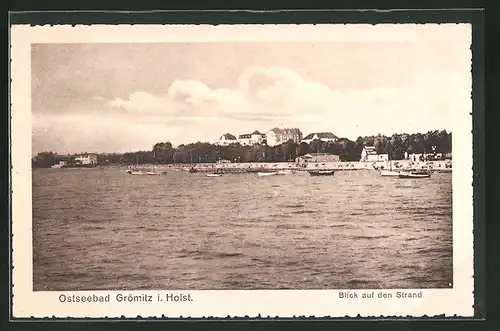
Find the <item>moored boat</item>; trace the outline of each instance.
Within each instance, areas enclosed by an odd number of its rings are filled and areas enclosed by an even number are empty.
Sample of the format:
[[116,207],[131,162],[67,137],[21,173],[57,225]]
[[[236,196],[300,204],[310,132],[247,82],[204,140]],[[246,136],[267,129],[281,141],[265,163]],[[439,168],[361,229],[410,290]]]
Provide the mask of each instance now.
[[335,172],[334,170],[312,170],[308,173],[312,176],[333,176]]
[[147,175],[147,172],[139,171],[128,170],[125,172],[131,175]]
[[429,172],[425,171],[410,171],[408,172],[402,172],[399,174],[399,178],[427,178],[431,177],[431,174]]
[[210,177],[218,177],[223,176],[221,174],[217,174],[213,173],[215,174],[210,174],[210,173],[205,176]]
[[260,177],[264,177],[273,176],[279,174],[276,172],[259,172],[256,174]]
[[381,176],[399,176],[400,172],[399,171],[387,170],[381,170],[380,172]]
[[[400,172],[401,171],[397,171],[393,170],[392,164],[392,160],[390,158],[389,161],[389,170],[383,170],[383,166],[380,170],[380,172],[381,176],[390,177],[394,177],[399,176]],[[390,156],[390,153],[389,154]]]

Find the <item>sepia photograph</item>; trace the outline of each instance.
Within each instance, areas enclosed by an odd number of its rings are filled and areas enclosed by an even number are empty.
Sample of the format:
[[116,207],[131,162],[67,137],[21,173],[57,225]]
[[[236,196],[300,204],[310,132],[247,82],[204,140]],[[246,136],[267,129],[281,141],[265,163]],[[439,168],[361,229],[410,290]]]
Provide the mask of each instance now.
[[[27,240],[31,245],[31,292],[71,293],[75,291],[121,291],[183,291],[178,301],[192,301],[193,291],[336,290],[335,298],[358,298],[357,290],[394,290],[393,297],[410,303],[422,297],[427,289],[452,290],[457,286],[456,232],[457,182],[470,169],[471,145],[471,30],[468,24],[389,24],[373,26],[337,26],[337,38],[306,38],[301,34],[268,32],[276,39],[228,38],[138,41],[131,38],[118,41],[46,38],[29,44],[29,97],[26,112],[31,134],[25,133],[30,156],[30,201],[24,201],[24,209],[31,214]],[[472,231],[472,219],[465,219],[461,224]],[[66,293],[59,302],[76,300]]]

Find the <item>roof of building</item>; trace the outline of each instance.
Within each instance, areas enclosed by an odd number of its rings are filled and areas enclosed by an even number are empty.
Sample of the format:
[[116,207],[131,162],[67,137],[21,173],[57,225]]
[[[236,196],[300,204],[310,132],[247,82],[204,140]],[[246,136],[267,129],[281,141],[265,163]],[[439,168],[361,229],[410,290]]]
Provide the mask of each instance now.
[[97,154],[91,153],[88,153],[84,154],[80,154],[73,156],[76,157],[90,157],[97,156]]
[[256,130],[251,134],[254,135],[262,135],[262,133],[261,133],[257,130]]
[[282,129],[281,129],[277,127],[271,129],[267,132],[273,132],[277,134],[282,132]]
[[221,137],[221,138],[224,137],[224,139],[229,140],[236,140],[237,138],[233,135],[229,133],[225,133],[227,134],[223,134]]
[[337,139],[339,138],[332,133],[330,132],[314,132],[316,133],[311,133],[304,138],[304,140],[313,139],[314,135],[318,135],[318,139]]
[[277,134],[282,133],[300,134],[302,134],[301,133],[300,129],[296,128],[280,128],[276,127],[271,129],[267,132],[271,132],[271,131]]

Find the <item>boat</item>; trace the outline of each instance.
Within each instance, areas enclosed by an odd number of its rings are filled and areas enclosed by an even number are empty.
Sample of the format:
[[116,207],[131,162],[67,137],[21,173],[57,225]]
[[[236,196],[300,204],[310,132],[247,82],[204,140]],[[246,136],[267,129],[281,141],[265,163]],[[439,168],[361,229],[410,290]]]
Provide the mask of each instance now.
[[153,164],[152,169],[151,171],[147,171],[146,174],[147,175],[158,175],[162,174],[160,172],[156,172],[154,166]]
[[400,172],[399,171],[387,170],[380,170],[381,177],[382,176],[394,176],[396,177],[400,175]]
[[205,176],[210,177],[219,177],[223,175],[219,174],[208,174]]
[[292,171],[288,170],[281,170],[277,172],[277,175],[285,175],[292,174]]
[[399,174],[399,178],[427,178],[431,177],[431,174],[429,172],[425,171],[410,171],[408,172],[402,172]]
[[312,171],[308,171],[311,176],[333,176],[335,172],[334,170],[310,170]]
[[260,177],[264,177],[273,176],[278,174],[278,172],[259,172],[256,174]]
[[142,171],[127,170],[126,173],[130,174],[131,175],[147,175],[147,173]]
[[[392,168],[392,160],[389,160],[389,164],[390,168],[389,170],[385,170],[381,169],[380,172],[381,176],[399,176],[400,172],[398,171],[394,171]],[[390,156],[390,153],[389,154]]]
[[[126,170],[126,174],[127,173],[131,175],[146,175],[146,172],[135,169],[128,169],[130,170]],[[137,155],[136,157],[136,167],[140,166],[139,165],[139,159]]]

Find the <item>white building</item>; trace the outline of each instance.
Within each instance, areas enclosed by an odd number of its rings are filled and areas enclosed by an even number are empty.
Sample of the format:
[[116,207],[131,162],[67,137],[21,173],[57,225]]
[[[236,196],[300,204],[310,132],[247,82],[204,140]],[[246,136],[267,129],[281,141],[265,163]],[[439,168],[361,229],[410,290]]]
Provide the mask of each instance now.
[[311,164],[319,164],[335,162],[340,162],[340,158],[339,155],[334,154],[322,153],[314,153],[312,154],[307,154],[303,156],[299,157],[296,158],[296,162],[298,165]]
[[388,154],[378,154],[374,146],[364,146],[363,151],[362,149],[361,155],[360,162],[380,162],[384,161],[384,162],[389,160]]
[[239,140],[238,138],[239,143],[243,146],[251,146],[255,144],[261,144],[267,136],[263,134],[257,130],[250,134],[245,134],[239,135]]
[[305,138],[301,141],[309,144],[313,141],[318,140],[325,142],[336,142],[339,138],[332,133],[330,132],[318,132],[316,133],[311,133],[305,137]]
[[301,131],[297,128],[286,128],[282,129],[274,128],[270,130],[265,134],[266,141],[268,146],[274,146],[282,144],[290,140],[293,140],[293,142],[299,144],[302,139],[302,135]]
[[225,133],[227,134],[224,134],[220,137],[218,142],[216,144],[220,145],[221,146],[227,146],[233,143],[237,143],[238,141],[238,139],[233,135],[229,133]]
[[80,155],[75,157],[75,161],[83,165],[93,165],[97,164],[97,155],[95,154],[86,154],[84,155]]

